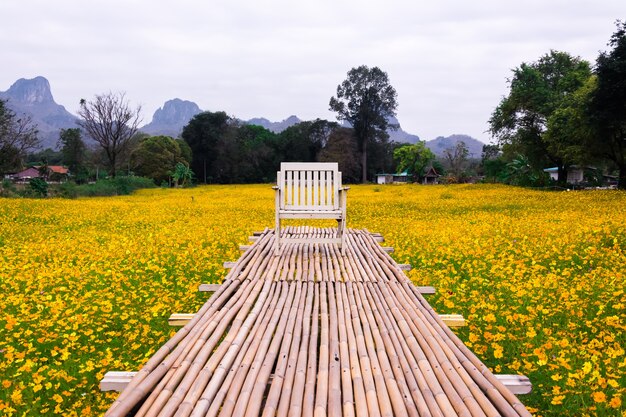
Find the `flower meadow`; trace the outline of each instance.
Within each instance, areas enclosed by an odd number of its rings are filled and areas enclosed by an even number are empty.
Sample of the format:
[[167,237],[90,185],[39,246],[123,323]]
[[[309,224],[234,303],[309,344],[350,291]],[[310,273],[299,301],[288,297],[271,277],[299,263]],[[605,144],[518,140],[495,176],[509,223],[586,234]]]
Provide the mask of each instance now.
[[[535,416],[626,416],[626,340],[626,193],[614,191],[549,192],[490,185],[430,186],[409,185],[393,186],[352,186],[348,196],[348,226],[382,233],[396,260],[414,266],[408,275],[417,285],[433,285],[438,291],[427,299],[439,313],[462,313],[469,324],[455,332],[496,373],[526,374],[533,383],[533,394],[520,397]],[[137,370],[175,331],[166,324],[171,312],[195,312],[210,295],[196,291],[200,283],[219,283],[226,273],[222,262],[236,260],[240,254],[238,248],[252,232],[274,226],[274,197],[269,185],[206,186],[182,190],[165,189],[143,190],[131,196],[69,200],[0,199],[0,416],[38,415],[102,415],[118,394],[99,392],[98,382],[108,370]]]

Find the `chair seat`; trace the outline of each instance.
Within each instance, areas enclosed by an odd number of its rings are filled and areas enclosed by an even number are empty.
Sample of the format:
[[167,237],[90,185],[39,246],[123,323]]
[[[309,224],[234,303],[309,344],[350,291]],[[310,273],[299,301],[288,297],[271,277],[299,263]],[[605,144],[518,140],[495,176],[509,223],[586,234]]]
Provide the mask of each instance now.
[[278,214],[280,218],[305,219],[303,218],[335,219],[341,219],[343,216],[343,212],[340,208],[339,210],[278,210]]

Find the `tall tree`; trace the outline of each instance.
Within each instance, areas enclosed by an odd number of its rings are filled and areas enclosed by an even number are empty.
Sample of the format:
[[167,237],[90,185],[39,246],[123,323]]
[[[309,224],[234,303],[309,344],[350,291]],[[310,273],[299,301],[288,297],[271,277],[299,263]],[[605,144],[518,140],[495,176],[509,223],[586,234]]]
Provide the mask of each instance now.
[[546,164],[555,164],[559,169],[559,179],[565,181],[567,165],[562,156],[549,150],[545,137],[549,117],[562,105],[565,98],[582,86],[591,75],[590,64],[578,57],[573,57],[566,53],[553,50],[531,64],[523,63],[513,70],[513,78],[509,80],[510,88],[508,96],[504,97],[493,113],[489,121],[491,134],[497,139],[505,152],[523,154],[534,168],[544,168]]
[[31,117],[26,115],[19,116],[7,106],[6,101],[0,99],[0,173],[4,173],[15,172],[21,168],[23,160],[28,152],[39,145],[37,126],[33,122]]
[[611,37],[609,44],[613,49],[609,52],[604,52],[599,55],[596,64],[597,85],[590,104],[589,113],[593,126],[597,133],[591,147],[595,153],[601,155],[615,163],[619,170],[618,188],[626,190],[626,22],[617,21],[617,30]]
[[69,128],[67,129],[61,129],[58,144],[61,150],[63,164],[67,166],[70,172],[79,182],[85,179],[87,172],[85,165],[86,155],[86,147],[84,142],[81,137],[81,132],[79,128]]
[[235,122],[224,111],[218,112],[205,112],[195,115],[183,129],[181,136],[191,149],[193,155],[191,165],[192,169],[199,180],[205,183],[215,179],[212,174],[212,166],[217,160],[219,148],[218,145],[224,136],[230,133],[234,129],[236,129]]
[[397,169],[399,171],[406,171],[413,177],[415,181],[420,181],[425,169],[432,161],[436,157],[430,149],[425,146],[425,142],[421,141],[411,145],[406,145],[399,147],[394,150],[394,159],[398,160]]
[[107,157],[109,173],[112,177],[116,176],[119,157],[127,151],[131,140],[138,130],[140,120],[141,105],[132,110],[127,100],[124,93],[109,93],[96,95],[93,101],[81,99],[78,114],[82,119],[78,123],[87,133],[103,150]]
[[369,68],[363,65],[349,71],[346,79],[337,88],[336,97],[331,97],[329,105],[331,110],[337,113],[338,120],[346,121],[353,127],[359,150],[361,154],[362,183],[367,182],[367,149],[369,143],[387,138],[386,129],[397,129],[397,125],[389,125],[389,117],[395,117],[397,105],[397,94],[394,88],[390,85],[387,73],[376,67]]

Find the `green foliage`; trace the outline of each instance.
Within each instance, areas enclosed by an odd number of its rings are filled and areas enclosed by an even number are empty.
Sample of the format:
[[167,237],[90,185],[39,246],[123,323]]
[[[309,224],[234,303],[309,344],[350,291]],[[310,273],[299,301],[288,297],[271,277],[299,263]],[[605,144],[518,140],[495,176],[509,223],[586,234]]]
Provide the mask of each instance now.
[[[591,75],[591,71],[589,63],[577,57],[573,57],[565,52],[552,51],[533,63],[522,63],[520,67],[514,69],[508,96],[504,97],[493,113],[489,121],[491,133],[503,147],[503,151],[523,154],[535,170],[549,164],[564,167],[567,163],[558,146],[548,146],[545,136],[548,120],[563,104],[567,97],[584,85]],[[554,134],[552,140],[557,141],[566,139]]]
[[81,132],[79,128],[70,128],[68,129],[61,129],[59,137],[59,144],[63,164],[68,167],[70,173],[75,178],[77,182],[81,183],[87,181],[86,154],[86,147],[84,142],[81,137]]
[[314,161],[318,160],[320,153],[326,146],[333,131],[339,127],[337,123],[319,119],[312,121],[305,121],[289,127],[280,133],[276,144],[277,158],[277,162],[289,160],[290,161]]
[[104,196],[127,195],[138,189],[149,188],[154,188],[155,185],[152,179],[142,177],[130,176],[117,176],[116,178],[104,179],[92,184],[85,184],[76,186],[74,190],[70,185],[66,191],[74,196]]
[[207,183],[212,178],[211,171],[214,164],[218,157],[218,145],[223,138],[232,131],[234,122],[225,112],[202,112],[193,117],[187,125],[183,128],[182,137],[189,146],[193,155],[191,163],[191,168],[202,182]]
[[590,101],[589,112],[593,128],[597,132],[590,144],[590,148],[595,155],[601,155],[615,164],[619,170],[619,179],[618,188],[626,190],[626,22],[617,21],[616,30],[610,40],[609,44],[613,49],[609,52],[604,52],[599,55],[596,64],[597,86]]
[[29,187],[32,192],[37,196],[40,197],[47,197],[48,195],[48,184],[44,179],[38,178],[32,178],[29,182]]
[[354,183],[359,181],[360,177],[360,167],[356,155],[358,154],[356,141],[351,129],[345,128],[336,128],[330,134],[326,146],[320,151],[319,162],[338,162],[339,168],[342,173],[342,181],[345,183]]
[[397,171],[402,172],[407,171],[414,179],[415,181],[419,181],[423,175],[426,167],[434,160],[435,156],[431,150],[426,147],[424,142],[422,141],[412,145],[405,145],[397,148],[394,152],[394,158],[397,162]]
[[395,117],[397,105],[397,93],[390,83],[386,72],[377,67],[369,68],[363,65],[349,71],[346,79],[337,88],[336,97],[331,97],[329,104],[331,110],[337,113],[337,119],[348,122],[353,127],[358,146],[361,153],[362,175],[362,182],[367,182],[367,149],[368,143],[387,139],[386,129],[398,127],[389,124],[389,119]]
[[505,178],[506,182],[513,185],[532,187],[539,187],[548,185],[549,181],[548,175],[541,170],[533,168],[529,160],[523,155],[519,155],[506,165]]
[[191,153],[188,145],[182,141],[166,136],[154,136],[142,139],[132,154],[131,163],[134,172],[140,176],[152,178],[157,184],[168,180],[177,165],[184,162],[188,164],[191,158],[187,159]]
[[194,175],[193,171],[191,170],[189,166],[181,162],[178,162],[175,167],[172,176],[176,186],[180,185],[184,187],[192,182]]

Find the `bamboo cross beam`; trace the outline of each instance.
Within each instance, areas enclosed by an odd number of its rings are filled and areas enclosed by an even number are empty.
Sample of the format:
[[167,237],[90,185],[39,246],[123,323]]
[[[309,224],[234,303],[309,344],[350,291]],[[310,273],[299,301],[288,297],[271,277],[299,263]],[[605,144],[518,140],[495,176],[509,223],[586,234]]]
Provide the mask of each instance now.
[[203,292],[215,292],[220,288],[221,284],[200,284],[198,291]]
[[[99,389],[104,392],[109,391],[122,392],[137,373],[132,371],[107,371],[99,383]],[[513,394],[520,395],[529,394],[532,390],[532,384],[529,378],[523,375],[505,374],[496,374],[495,377],[503,383]],[[274,380],[273,375],[270,375],[270,382]]]
[[[221,284],[200,284],[198,290],[200,292],[214,292],[218,290]],[[418,291],[419,292],[424,295],[429,295],[434,294],[436,293],[436,289],[434,287],[430,286],[419,286],[417,287],[416,287]]]
[[[466,326],[466,322],[463,316],[459,314],[440,314],[439,317],[448,327],[455,328],[462,327]],[[172,313],[168,319],[168,324],[173,327],[186,325],[190,321],[192,320],[195,314],[193,313]]]

